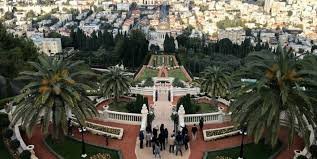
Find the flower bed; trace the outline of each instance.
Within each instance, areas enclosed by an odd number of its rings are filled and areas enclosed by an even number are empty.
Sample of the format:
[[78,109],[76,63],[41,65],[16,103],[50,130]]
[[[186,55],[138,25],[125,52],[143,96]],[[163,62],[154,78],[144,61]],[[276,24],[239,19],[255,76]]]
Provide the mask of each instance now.
[[111,159],[111,155],[107,153],[99,153],[97,154],[92,156],[88,159]]
[[239,133],[239,129],[233,126],[229,126],[227,127],[212,129],[203,130],[204,140],[207,141],[219,139],[224,138],[230,136],[237,135]]
[[[108,135],[113,138],[122,139],[123,133],[123,129],[121,128],[112,127],[103,125],[90,122],[86,122],[87,127],[85,128],[88,130],[93,134],[102,135]],[[78,126],[79,124],[75,122],[73,122],[74,124]]]

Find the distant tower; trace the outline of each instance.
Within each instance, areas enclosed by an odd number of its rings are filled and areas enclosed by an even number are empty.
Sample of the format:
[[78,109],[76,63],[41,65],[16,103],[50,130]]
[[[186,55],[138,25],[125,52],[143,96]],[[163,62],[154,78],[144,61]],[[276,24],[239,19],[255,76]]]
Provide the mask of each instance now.
[[272,5],[274,0],[265,0],[264,9],[264,10],[266,13],[270,13]]

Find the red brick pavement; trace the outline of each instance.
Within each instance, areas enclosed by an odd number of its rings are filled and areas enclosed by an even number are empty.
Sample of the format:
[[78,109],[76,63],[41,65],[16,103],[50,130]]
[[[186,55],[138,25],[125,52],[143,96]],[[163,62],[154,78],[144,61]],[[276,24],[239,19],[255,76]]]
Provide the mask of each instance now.
[[27,137],[26,134],[23,133],[22,135],[24,142],[28,145],[34,145],[34,149],[36,156],[40,159],[57,159],[54,154],[49,151],[49,150],[45,145],[43,141],[44,141],[44,137],[41,131],[41,130],[40,126],[38,126],[34,129],[32,137],[30,138]]
[[[89,133],[85,134],[85,140],[87,143],[91,143],[97,145],[103,145],[107,147],[115,149],[120,149],[124,159],[136,159],[135,151],[136,139],[140,129],[140,126],[131,125],[123,124],[119,124],[111,122],[106,122],[95,119],[93,120],[89,120],[95,123],[116,127],[123,128],[124,132],[122,140],[114,139],[109,139],[109,145],[107,146],[105,144],[105,138],[102,136],[96,135]],[[77,129],[74,134],[75,134],[75,138],[81,139],[81,135],[79,133]]]
[[[199,159],[203,157],[204,153],[204,152],[208,151],[224,149],[230,147],[235,147],[240,145],[241,143],[241,137],[240,135],[227,138],[214,141],[210,141],[206,142],[203,139],[202,133],[199,131],[197,137],[198,138],[194,141],[191,140],[190,144],[191,152],[189,159]],[[290,149],[285,149],[275,158],[278,159],[292,159],[294,155],[294,150],[299,149],[299,150],[303,149],[304,145],[304,143],[302,139],[297,136],[295,137],[294,138],[294,142]],[[287,132],[286,128],[282,128],[279,135],[279,139],[283,142],[283,144],[287,145]],[[224,123],[222,124],[209,124],[204,126],[204,129],[208,129],[221,127],[228,126],[231,124],[229,123]],[[246,143],[251,142],[252,142],[252,137],[248,137],[244,139]],[[191,127],[189,127],[189,130],[191,130]]]

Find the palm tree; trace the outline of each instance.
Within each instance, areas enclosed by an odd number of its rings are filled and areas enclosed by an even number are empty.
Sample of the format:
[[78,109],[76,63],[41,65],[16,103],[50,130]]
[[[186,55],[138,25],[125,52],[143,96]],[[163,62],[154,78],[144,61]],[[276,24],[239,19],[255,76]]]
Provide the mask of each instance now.
[[38,62],[29,62],[34,69],[34,71],[27,71],[21,72],[19,77],[17,79],[29,82],[21,91],[21,94],[15,97],[14,101],[16,105],[16,108],[13,113],[13,124],[15,124],[19,121],[21,121],[23,127],[25,127],[28,135],[32,136],[32,130],[39,120],[42,119],[42,130],[46,135],[51,121],[52,125],[52,137],[55,141],[61,139],[67,130],[67,115],[70,110],[74,114],[80,124],[85,125],[85,120],[90,117],[97,115],[97,112],[91,100],[85,95],[85,91],[92,89],[86,84],[79,80],[88,75],[92,75],[94,74],[84,67],[78,67],[83,66],[81,61],[74,62],[63,60],[59,60],[53,59],[47,56],[38,56]]
[[120,95],[121,95],[130,91],[131,83],[132,80],[131,79],[124,70],[118,67],[110,67],[108,72],[107,72],[102,76],[101,87],[101,88],[103,95],[108,97],[113,95],[115,98],[115,102],[117,102]]
[[246,58],[245,71],[246,69],[248,73],[253,72],[257,81],[253,84],[245,85],[239,88],[236,92],[235,100],[232,104],[233,112],[233,121],[239,124],[246,124],[248,133],[253,136],[256,143],[264,136],[268,139],[267,141],[273,146],[277,143],[278,135],[281,126],[280,117],[283,114],[285,120],[287,121],[289,133],[289,144],[292,144],[293,139],[295,132],[295,125],[298,125],[299,130],[305,137],[307,140],[307,125],[310,124],[316,127],[316,122],[313,120],[312,97],[308,95],[303,86],[307,85],[307,84],[316,86],[316,82],[308,78],[311,71],[303,69],[299,69],[299,59],[286,51],[279,48],[277,52],[271,52],[267,50],[249,54]]
[[228,71],[221,67],[215,66],[211,67],[208,67],[204,70],[200,83],[202,90],[203,91],[214,97],[219,96],[223,97],[226,96],[227,93],[230,85],[230,75]]

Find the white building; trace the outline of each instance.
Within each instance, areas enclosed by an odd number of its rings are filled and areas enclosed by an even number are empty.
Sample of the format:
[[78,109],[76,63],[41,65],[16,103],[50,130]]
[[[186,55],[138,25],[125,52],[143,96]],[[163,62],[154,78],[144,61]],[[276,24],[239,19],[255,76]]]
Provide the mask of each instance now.
[[49,56],[52,56],[56,54],[57,53],[61,53],[62,51],[61,38],[43,38],[41,47],[40,49],[41,51]]
[[224,30],[220,30],[218,34],[218,38],[219,40],[227,38],[231,40],[233,43],[240,44],[245,40],[245,36],[246,36],[245,30],[241,29],[228,29]]

